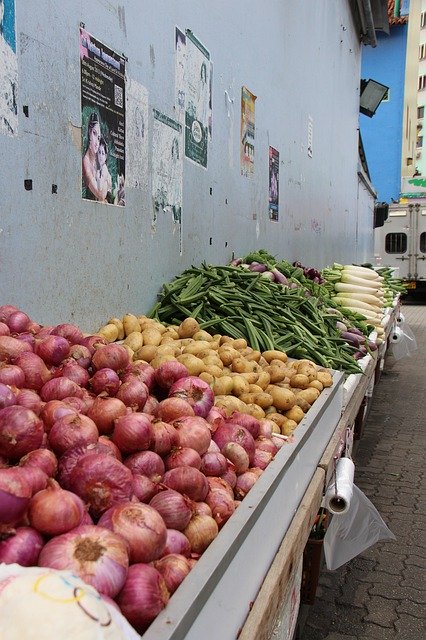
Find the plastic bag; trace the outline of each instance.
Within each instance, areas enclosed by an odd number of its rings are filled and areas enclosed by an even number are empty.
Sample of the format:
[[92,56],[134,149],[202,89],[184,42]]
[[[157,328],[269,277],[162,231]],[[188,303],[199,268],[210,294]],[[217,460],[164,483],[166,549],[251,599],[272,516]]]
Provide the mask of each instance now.
[[389,353],[395,360],[399,360],[405,357],[410,357],[417,348],[417,345],[415,337],[413,333],[405,321],[404,323],[394,328],[389,337]]
[[334,570],[346,563],[380,540],[396,540],[395,536],[386,525],[375,507],[360,489],[354,483],[352,497],[349,510],[341,515],[334,515],[324,537],[324,550],[326,565],[329,570]]

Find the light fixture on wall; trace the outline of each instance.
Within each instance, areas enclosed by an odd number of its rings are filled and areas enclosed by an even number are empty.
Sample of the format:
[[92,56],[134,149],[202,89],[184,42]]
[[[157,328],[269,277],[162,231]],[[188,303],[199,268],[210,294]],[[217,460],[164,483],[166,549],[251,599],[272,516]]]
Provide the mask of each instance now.
[[362,79],[360,89],[360,112],[369,117],[373,117],[378,107],[387,94],[389,87],[371,79],[367,80]]

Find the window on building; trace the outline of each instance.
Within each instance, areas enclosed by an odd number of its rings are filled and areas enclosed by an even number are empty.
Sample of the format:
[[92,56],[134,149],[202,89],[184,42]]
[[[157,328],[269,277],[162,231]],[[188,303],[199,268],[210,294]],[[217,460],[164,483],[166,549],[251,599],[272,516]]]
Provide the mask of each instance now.
[[418,148],[422,148],[423,144],[423,136],[418,136],[417,138],[416,147]]
[[426,75],[421,75],[423,76],[419,76],[418,81],[418,90],[420,91],[425,89],[426,87]]
[[420,25],[422,29],[426,27],[426,12],[422,12],[421,14],[421,18]]
[[424,116],[424,106],[419,106],[417,109],[417,115],[418,119],[422,119]]
[[420,250],[422,253],[426,253],[426,232],[422,232],[420,235]]
[[424,43],[419,46],[419,60],[422,60],[426,58],[426,44]]
[[385,251],[390,254],[405,253],[407,249],[407,235],[404,233],[390,233],[386,235],[385,242]]

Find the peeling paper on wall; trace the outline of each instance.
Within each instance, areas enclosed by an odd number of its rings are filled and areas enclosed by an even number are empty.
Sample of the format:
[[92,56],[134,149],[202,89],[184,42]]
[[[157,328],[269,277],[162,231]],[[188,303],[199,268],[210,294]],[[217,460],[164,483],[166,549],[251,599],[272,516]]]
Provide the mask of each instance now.
[[127,142],[126,146],[127,162],[127,174],[126,178],[127,186],[131,188],[143,190],[147,193],[148,187],[148,93],[146,88],[136,81],[127,77],[126,88],[126,134]]
[[0,0],[0,133],[13,136],[17,134],[18,125],[17,104],[17,94],[18,72],[16,49],[15,14],[15,0]]

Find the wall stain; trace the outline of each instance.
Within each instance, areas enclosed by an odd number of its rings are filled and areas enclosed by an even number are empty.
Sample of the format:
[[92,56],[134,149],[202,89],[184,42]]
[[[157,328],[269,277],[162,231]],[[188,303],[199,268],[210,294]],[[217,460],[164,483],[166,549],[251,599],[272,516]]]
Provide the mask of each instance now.
[[150,45],[150,59],[152,66],[155,66],[155,55],[154,46],[152,45]]
[[68,127],[70,131],[71,134],[71,138],[73,143],[78,150],[81,151],[81,142],[82,144],[81,135],[81,126],[77,126],[72,123],[73,122],[68,121]]
[[125,10],[124,6],[118,6],[118,14],[119,26],[127,38],[127,33],[125,17]]

